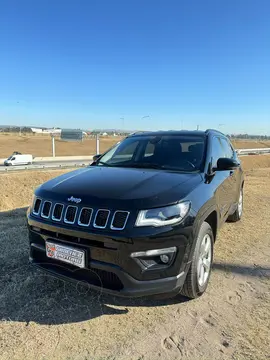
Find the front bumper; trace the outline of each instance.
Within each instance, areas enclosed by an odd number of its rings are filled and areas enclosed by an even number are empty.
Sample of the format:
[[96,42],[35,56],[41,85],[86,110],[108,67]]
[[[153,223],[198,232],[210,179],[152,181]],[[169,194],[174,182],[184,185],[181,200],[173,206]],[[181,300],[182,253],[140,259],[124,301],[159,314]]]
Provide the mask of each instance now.
[[[153,236],[143,236],[131,238],[123,237],[111,237],[107,235],[94,233],[88,233],[75,229],[56,226],[33,218],[28,214],[29,239],[30,243],[30,263],[43,270],[53,275],[70,281],[81,282],[86,285],[101,292],[122,296],[135,297],[172,292],[176,292],[183,286],[189,266],[188,259],[192,241],[191,230],[188,226],[181,229],[167,231]],[[81,269],[71,265],[46,257],[45,243],[47,239],[63,245],[72,246],[86,251],[86,268]],[[136,259],[131,258],[130,254],[134,252],[165,248],[176,247],[177,251],[173,260],[169,265],[152,268],[148,268]]]

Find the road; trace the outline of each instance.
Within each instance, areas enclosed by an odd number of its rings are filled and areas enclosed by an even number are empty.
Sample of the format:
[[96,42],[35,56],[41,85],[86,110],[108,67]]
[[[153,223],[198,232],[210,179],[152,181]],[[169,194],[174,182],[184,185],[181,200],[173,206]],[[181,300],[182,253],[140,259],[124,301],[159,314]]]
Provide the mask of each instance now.
[[0,164],[0,172],[11,171],[19,171],[27,169],[31,170],[38,169],[48,168],[71,167],[79,167],[87,165],[92,161],[90,160],[84,159],[86,160],[71,160],[51,161],[39,161],[35,162],[34,161],[32,165],[26,165],[8,166],[4,166],[2,162],[2,164]]

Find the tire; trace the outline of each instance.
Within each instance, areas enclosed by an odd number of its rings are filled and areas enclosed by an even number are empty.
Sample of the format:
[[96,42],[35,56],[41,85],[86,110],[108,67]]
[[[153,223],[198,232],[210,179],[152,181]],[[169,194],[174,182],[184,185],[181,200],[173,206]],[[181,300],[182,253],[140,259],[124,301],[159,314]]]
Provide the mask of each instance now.
[[[192,259],[188,273],[186,277],[185,282],[180,292],[180,294],[190,299],[194,299],[202,295],[205,291],[208,285],[209,280],[212,266],[213,258],[213,251],[214,237],[213,232],[211,226],[207,222],[203,222],[199,231]],[[205,257],[205,265],[202,265],[202,250],[204,245],[208,244],[210,250],[207,257]],[[205,276],[202,276],[202,272],[200,272],[202,266],[205,270]]]
[[237,222],[241,220],[243,213],[243,198],[244,200],[243,192],[243,188],[241,188],[239,196],[239,200],[238,203],[237,208],[233,214],[228,217],[228,221],[231,222]]

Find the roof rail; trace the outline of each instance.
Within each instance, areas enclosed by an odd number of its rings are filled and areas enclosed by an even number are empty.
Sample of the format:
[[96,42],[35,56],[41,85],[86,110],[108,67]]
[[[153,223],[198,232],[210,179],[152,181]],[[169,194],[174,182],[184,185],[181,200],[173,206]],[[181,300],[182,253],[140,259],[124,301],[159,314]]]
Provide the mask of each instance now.
[[210,131],[221,135],[225,136],[225,134],[218,130],[214,129],[208,129],[204,132],[207,133],[211,132]]
[[134,132],[129,134],[128,136],[136,135],[141,133],[150,132],[148,131],[136,131]]

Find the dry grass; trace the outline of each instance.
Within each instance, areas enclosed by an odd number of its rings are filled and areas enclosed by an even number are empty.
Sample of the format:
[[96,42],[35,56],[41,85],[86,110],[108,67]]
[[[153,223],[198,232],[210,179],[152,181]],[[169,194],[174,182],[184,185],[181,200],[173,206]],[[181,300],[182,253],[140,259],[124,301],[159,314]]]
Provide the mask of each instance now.
[[[0,158],[8,157],[13,151],[18,151],[24,153],[29,153],[36,157],[47,156],[51,156],[52,152],[51,137],[48,135],[29,135],[23,134],[21,137],[16,134],[6,134],[0,133]],[[81,156],[93,155],[96,151],[96,144],[94,138],[88,138],[81,142],[76,143],[74,142],[64,142],[56,138],[56,156],[76,156],[83,155]],[[255,148],[270,147],[270,140],[269,142],[237,140],[232,142],[236,148]],[[100,137],[100,151],[103,152],[121,139],[121,137]]]
[[201,298],[195,301],[184,302],[183,298],[169,299],[120,299],[86,290],[55,279],[28,267],[28,241],[24,206],[28,205],[34,188],[45,180],[58,175],[65,171],[35,172],[35,171],[0,175],[1,193],[10,195],[0,203],[0,209],[9,211],[0,213],[0,320],[0,359],[47,359],[81,360],[85,359],[106,360],[155,360],[159,359],[174,360],[178,359],[261,360],[269,358],[270,318],[269,308],[270,304],[269,262],[270,254],[270,156],[254,156],[243,158],[243,165],[246,171],[245,200],[245,211],[243,220],[236,224],[225,224],[216,243],[213,273],[207,293]]
[[[0,158],[8,157],[13,151],[18,151],[22,153],[29,153],[36,157],[48,156],[52,156],[52,144],[51,137],[46,135],[24,135],[20,137],[19,135],[4,135],[0,133]],[[57,138],[55,140],[56,156],[87,156],[95,154],[96,150],[96,143],[94,138],[88,138],[83,140],[83,142],[64,142]],[[103,152],[121,139],[120,137],[100,137],[100,151]]]
[[269,141],[249,140],[235,140],[231,142],[236,149],[246,149],[263,148],[270,148],[270,141],[268,140]]

